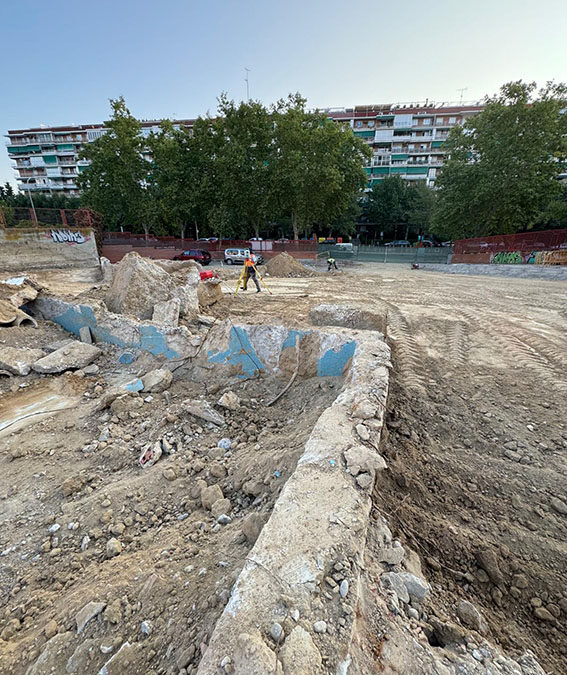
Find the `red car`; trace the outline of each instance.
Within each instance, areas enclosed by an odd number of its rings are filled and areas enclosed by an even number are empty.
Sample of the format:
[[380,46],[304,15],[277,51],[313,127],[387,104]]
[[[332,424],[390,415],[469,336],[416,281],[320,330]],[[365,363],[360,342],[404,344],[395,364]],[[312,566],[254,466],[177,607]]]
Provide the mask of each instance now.
[[197,249],[193,249],[184,251],[171,259],[175,261],[193,260],[198,262],[203,265],[208,265],[211,261],[211,255],[209,251]]

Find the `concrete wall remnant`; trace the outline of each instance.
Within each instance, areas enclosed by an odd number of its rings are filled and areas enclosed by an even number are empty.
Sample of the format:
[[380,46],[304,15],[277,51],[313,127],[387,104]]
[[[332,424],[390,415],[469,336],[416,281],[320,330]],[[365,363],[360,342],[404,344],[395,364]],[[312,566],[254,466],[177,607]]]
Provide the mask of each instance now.
[[15,272],[26,270],[45,269],[93,267],[99,265],[99,257],[96,244],[94,230],[87,228],[65,228],[65,230],[41,228],[0,228],[0,259],[2,263],[2,271]]

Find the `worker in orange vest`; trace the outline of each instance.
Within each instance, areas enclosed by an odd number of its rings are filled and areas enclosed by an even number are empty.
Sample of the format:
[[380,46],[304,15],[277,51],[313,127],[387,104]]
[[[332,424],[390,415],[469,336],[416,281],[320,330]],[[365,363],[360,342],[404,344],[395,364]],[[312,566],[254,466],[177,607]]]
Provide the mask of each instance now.
[[242,290],[246,291],[247,289],[248,280],[251,279],[253,280],[257,290],[257,293],[261,292],[260,286],[256,275],[255,260],[255,256],[252,254],[248,254],[246,258],[244,263],[245,267],[245,274],[244,274]]

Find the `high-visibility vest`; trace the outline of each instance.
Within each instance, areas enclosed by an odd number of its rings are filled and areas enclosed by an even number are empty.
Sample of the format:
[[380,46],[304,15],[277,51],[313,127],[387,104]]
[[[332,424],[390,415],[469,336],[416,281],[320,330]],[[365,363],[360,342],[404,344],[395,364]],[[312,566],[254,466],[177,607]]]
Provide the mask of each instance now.
[[245,262],[245,266],[250,267],[252,267],[254,264],[253,260],[250,258],[246,258]]

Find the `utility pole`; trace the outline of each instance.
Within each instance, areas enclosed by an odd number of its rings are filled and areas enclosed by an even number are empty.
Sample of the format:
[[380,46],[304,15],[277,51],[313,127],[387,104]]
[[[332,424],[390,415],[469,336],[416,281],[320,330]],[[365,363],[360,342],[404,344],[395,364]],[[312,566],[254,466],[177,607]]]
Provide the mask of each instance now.
[[245,83],[246,81],[246,89],[247,103],[250,99],[249,92],[249,75],[250,69],[246,67],[244,69],[246,72]]
[[31,206],[35,222],[36,228],[38,225],[37,215],[36,212],[31,193],[31,187],[29,182],[33,179],[31,177],[26,180],[27,179],[24,179],[26,184],[27,184],[27,190],[30,201]]
[[463,102],[463,96],[464,92],[468,90],[468,87],[465,87],[457,89],[458,92],[460,92],[460,104],[464,103]]

